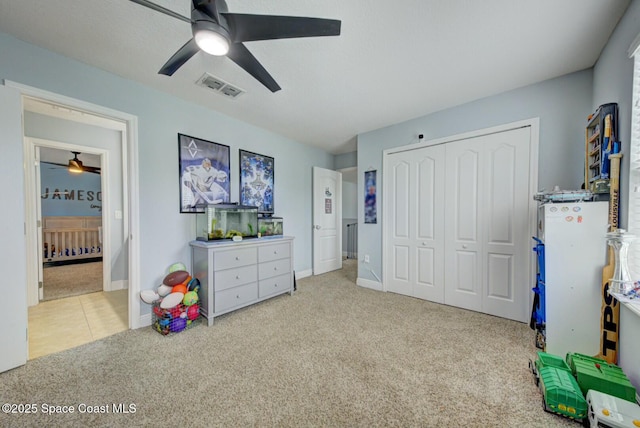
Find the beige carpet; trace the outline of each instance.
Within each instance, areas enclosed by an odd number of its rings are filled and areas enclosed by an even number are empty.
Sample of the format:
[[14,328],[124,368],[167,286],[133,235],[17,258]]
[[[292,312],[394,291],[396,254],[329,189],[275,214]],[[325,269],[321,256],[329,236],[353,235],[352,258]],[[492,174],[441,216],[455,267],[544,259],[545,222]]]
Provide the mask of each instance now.
[[73,264],[57,266],[48,266],[43,268],[43,300],[46,301],[81,295],[101,291],[103,290],[103,274],[102,261],[97,262],[93,262]]
[[[202,323],[186,331],[163,337],[149,327],[125,332],[71,350],[29,361],[25,366],[0,375],[0,398],[7,403],[36,403],[40,411],[43,403],[74,406],[74,414],[0,415],[0,426],[94,426],[313,427],[577,427],[576,423],[544,411],[527,362],[534,356],[533,333],[527,325],[403,296],[370,290],[354,285],[354,261],[347,261],[348,269],[298,281],[298,291],[219,317],[211,328]],[[105,406],[109,413],[102,414],[77,413],[81,404]],[[115,414],[113,404],[135,405],[135,413]]]

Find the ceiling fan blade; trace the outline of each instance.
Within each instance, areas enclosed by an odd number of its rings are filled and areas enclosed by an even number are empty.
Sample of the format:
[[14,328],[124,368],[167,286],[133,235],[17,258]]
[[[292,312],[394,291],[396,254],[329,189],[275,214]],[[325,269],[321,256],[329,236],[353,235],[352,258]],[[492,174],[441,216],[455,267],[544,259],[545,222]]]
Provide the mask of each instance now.
[[278,92],[281,88],[266,70],[242,43],[233,43],[230,48],[229,52],[226,56],[229,58],[251,75],[270,90],[273,92]]
[[101,169],[100,167],[96,167],[84,166],[84,168],[83,168],[85,172],[97,174],[101,174]]
[[194,38],[192,38],[175,53],[163,66],[157,74],[163,74],[168,76],[172,76],[177,70],[193,56],[198,52],[199,52],[199,48],[196,43]]
[[179,14],[171,10],[158,5],[147,0],[129,0],[132,2],[151,9],[158,12],[165,14],[174,18],[182,20],[189,23],[192,23],[192,20],[189,18]]
[[276,39],[291,38],[325,36],[335,36],[340,35],[341,25],[341,20],[304,17],[280,16],[225,13],[221,13],[227,21],[230,31],[233,36],[234,42],[241,42]]

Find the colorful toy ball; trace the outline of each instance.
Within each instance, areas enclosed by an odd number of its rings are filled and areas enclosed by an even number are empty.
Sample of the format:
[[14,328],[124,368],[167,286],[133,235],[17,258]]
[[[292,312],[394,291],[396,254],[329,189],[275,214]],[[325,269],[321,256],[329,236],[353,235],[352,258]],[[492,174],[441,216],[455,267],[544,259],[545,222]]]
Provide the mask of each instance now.
[[200,286],[200,281],[196,278],[192,278],[189,282],[187,286],[188,291],[194,291],[197,293],[199,292]]
[[162,297],[166,296],[171,293],[173,287],[163,284],[158,287],[157,292],[160,297]]
[[180,270],[168,274],[164,279],[163,284],[173,287],[174,286],[182,283],[190,276],[188,272],[184,270]]
[[178,317],[173,320],[170,328],[172,332],[179,332],[185,329],[187,322],[186,318],[182,318]]
[[141,299],[146,303],[151,304],[160,298],[159,294],[152,290],[141,290],[140,295]]
[[185,295],[183,299],[183,304],[187,306],[190,306],[198,302],[198,296],[197,292],[193,291],[188,291]]
[[198,318],[199,314],[199,306],[197,303],[187,307],[187,316],[189,320],[194,320]]
[[169,310],[172,318],[179,318],[181,313],[180,306],[175,306]]
[[182,270],[184,271],[188,270],[187,269],[184,263],[178,262],[173,264],[169,267],[169,273],[171,273]]
[[182,284],[179,284],[172,287],[172,293],[179,293],[186,294],[187,292],[187,288],[186,286]]

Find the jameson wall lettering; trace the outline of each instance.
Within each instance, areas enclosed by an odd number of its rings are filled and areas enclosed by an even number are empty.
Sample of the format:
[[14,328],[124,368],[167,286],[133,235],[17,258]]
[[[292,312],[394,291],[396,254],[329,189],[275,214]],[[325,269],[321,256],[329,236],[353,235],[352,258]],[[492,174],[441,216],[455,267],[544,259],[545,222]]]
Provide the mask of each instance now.
[[52,199],[78,201],[102,201],[102,191],[85,190],[75,189],[70,190],[66,189],[62,190],[56,188],[50,192],[50,188],[46,188],[40,197],[43,199]]

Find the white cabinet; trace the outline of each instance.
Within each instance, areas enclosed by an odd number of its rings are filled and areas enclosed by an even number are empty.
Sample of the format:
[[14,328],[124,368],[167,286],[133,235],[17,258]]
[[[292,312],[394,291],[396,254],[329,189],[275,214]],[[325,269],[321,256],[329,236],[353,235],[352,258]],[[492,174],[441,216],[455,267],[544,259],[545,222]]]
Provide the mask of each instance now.
[[226,241],[192,241],[190,245],[192,249],[192,275],[200,280],[201,313],[208,321],[208,325],[212,325],[215,317],[269,298],[285,293],[293,294],[293,237],[278,236],[244,240],[240,242]]

